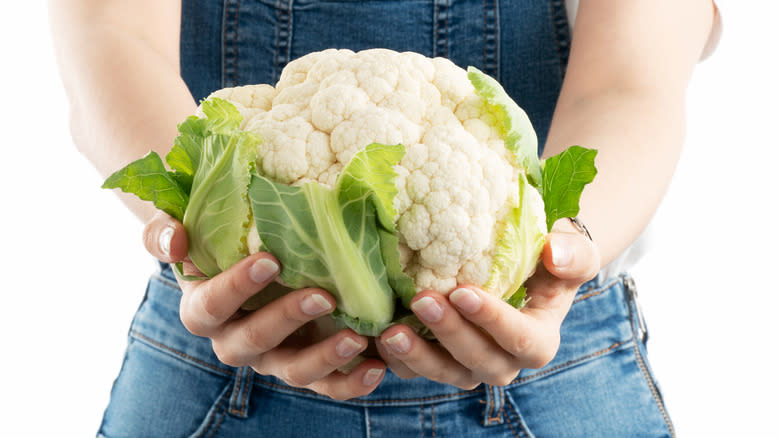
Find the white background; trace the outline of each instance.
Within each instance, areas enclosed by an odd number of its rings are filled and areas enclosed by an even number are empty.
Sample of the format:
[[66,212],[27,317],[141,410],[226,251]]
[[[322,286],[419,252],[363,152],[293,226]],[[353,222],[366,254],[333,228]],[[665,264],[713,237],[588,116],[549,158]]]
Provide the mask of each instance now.
[[[634,271],[651,331],[650,356],[681,437],[776,436],[780,387],[777,368],[780,224],[778,184],[780,169],[780,99],[778,57],[780,6],[771,1],[720,0],[726,31],[716,55],[699,66],[689,90],[689,137],[675,178],[655,221],[654,248]],[[101,178],[71,144],[68,129],[67,106],[52,57],[43,1],[4,2],[0,9],[0,83],[4,88],[0,96],[0,237],[0,334],[2,341],[0,388],[5,406],[0,415],[6,436],[94,436],[122,358],[127,329],[154,264],[141,247],[141,224],[127,213],[111,192],[100,190]]]

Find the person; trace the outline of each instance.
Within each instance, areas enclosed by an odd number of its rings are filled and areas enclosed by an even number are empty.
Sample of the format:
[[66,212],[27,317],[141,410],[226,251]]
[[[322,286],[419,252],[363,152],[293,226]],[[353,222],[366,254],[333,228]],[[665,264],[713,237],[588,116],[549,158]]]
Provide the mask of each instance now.
[[[498,78],[533,121],[547,157],[575,143],[598,148],[598,177],[583,193],[581,216],[593,241],[569,220],[558,221],[547,239],[540,266],[527,284],[531,302],[519,311],[470,285],[451,295],[421,291],[412,308],[438,338],[436,343],[423,340],[405,325],[392,326],[374,341],[344,328],[313,340],[299,334],[334,310],[335,300],[327,291],[312,288],[294,291],[251,313],[238,312],[241,302],[272,283],[281,268],[271,253],[252,255],[207,281],[177,281],[167,263],[186,261],[188,239],[180,223],[127,195],[118,195],[145,224],[144,243],[160,263],[131,327],[126,355],[98,434],[102,436],[526,436],[674,436],[673,425],[647,361],[645,325],[637,306],[631,276],[610,274],[651,219],[672,176],[684,138],[686,86],[711,33],[715,10],[710,0],[654,1],[583,0],[575,13],[560,0],[326,2],[322,1],[257,2],[189,0],[176,1],[50,0],[50,14],[59,66],[70,102],[74,144],[105,175],[152,149],[164,154],[176,135],[176,124],[194,112],[198,101],[217,88],[250,83],[274,83],[285,63],[306,53],[330,47],[361,48],[382,47],[447,57],[463,67],[471,64]],[[345,374],[338,370],[362,352],[375,348],[378,353]]]

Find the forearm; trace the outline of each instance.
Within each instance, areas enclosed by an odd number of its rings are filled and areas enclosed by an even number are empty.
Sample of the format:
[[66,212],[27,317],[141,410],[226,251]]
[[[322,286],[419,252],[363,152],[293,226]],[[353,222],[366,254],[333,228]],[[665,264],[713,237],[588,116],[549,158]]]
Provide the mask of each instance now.
[[[178,41],[169,41],[176,36],[165,31],[155,34],[137,25],[138,21],[127,18],[124,6],[112,7],[109,1],[97,7],[93,2],[84,1],[73,7],[73,2],[50,2],[51,17],[55,46],[62,76],[70,104],[72,134],[75,145],[96,167],[102,175],[106,175],[151,150],[164,154],[170,147],[176,135],[176,125],[195,110],[196,105],[178,71]],[[137,216],[146,222],[154,213],[154,208],[123,194],[122,199]],[[165,23],[159,23],[160,28],[170,25],[172,19]]]
[[650,220],[661,201],[674,171],[684,139],[684,96],[678,96],[615,90],[585,99],[562,97],[557,108],[545,150],[545,156],[553,155],[568,146],[575,144],[598,149],[596,164],[599,172],[593,183],[587,186],[582,196],[580,217],[587,226],[600,250],[602,267],[608,264],[634,241]]
[[647,225],[661,201],[674,171],[684,139],[685,121],[685,96],[688,83],[710,33],[715,12],[710,0],[639,0],[628,2],[617,0],[582,0],[576,18],[569,64],[545,149],[545,155],[552,155],[573,144],[599,149],[596,164],[599,172],[594,181],[583,193],[581,214],[600,250],[603,267],[630,245]]

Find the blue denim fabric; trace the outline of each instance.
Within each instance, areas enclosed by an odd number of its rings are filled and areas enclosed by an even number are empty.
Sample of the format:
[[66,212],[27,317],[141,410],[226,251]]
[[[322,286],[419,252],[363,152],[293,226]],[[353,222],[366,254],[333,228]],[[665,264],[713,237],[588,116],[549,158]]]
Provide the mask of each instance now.
[[198,102],[216,89],[231,86],[262,83],[274,84],[287,63],[310,52],[331,48],[348,48],[354,50],[381,47],[402,51],[414,51],[430,57],[437,56],[447,57],[461,67],[474,66],[498,79],[519,105],[526,110],[537,131],[541,151],[549,127],[569,53],[569,29],[563,0],[378,0],[370,1],[348,0],[264,0],[246,1],[183,0],[181,51],[181,74]]
[[[513,383],[505,387],[484,385],[468,391],[418,378],[407,382],[388,372],[377,390],[365,397],[340,403],[287,385],[276,378],[258,375],[247,367],[235,368],[219,363],[208,339],[192,336],[180,323],[178,310],[181,293],[168,266],[152,277],[145,297],[132,324],[125,359],[98,435],[108,437],[225,437],[248,436],[291,437],[435,437],[656,437],[673,435],[673,429],[646,358],[644,325],[636,306],[629,277],[594,280],[582,286],[562,327],[560,348],[555,359],[541,370],[522,370]],[[376,47],[415,51],[428,56],[446,56],[462,67],[473,65],[498,78],[513,98],[527,111],[539,134],[542,149],[567,62],[569,39],[564,0],[253,0],[184,0],[182,22],[182,75],[198,101],[217,88],[252,83],[275,83],[285,64],[309,52],[332,47],[358,49]]]
[[340,403],[305,390],[290,387],[274,377],[258,375],[247,367],[235,368],[219,363],[208,339],[192,336],[180,322],[178,312],[181,292],[168,266],[151,278],[147,292],[129,331],[129,343],[122,369],[114,385],[99,435],[109,438],[128,437],[241,437],[259,436],[280,437],[420,437],[654,437],[673,436],[672,427],[657,384],[650,371],[645,348],[643,326],[627,276],[586,283],[578,293],[561,329],[561,346],[553,361],[540,370],[524,369],[510,385],[503,387],[484,385],[469,391],[423,379],[403,380],[388,372],[379,387],[367,396]]

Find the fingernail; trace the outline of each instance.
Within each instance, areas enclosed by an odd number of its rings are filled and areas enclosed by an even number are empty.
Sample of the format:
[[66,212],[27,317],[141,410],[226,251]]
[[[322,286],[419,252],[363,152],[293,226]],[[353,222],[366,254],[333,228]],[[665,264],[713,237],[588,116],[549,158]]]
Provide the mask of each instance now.
[[351,338],[347,337],[338,342],[336,349],[337,353],[340,357],[347,358],[352,357],[363,349],[362,345]]
[[437,322],[443,317],[443,310],[432,297],[424,297],[412,303],[411,309],[422,319],[428,322]]
[[316,294],[311,294],[313,295],[306,296],[301,302],[300,306],[302,311],[306,314],[311,316],[315,316],[327,311],[331,310],[332,306],[322,295]]
[[481,308],[482,300],[473,290],[466,288],[458,288],[450,294],[449,298],[458,308],[466,313],[476,313]]
[[174,228],[169,226],[162,230],[159,236],[158,240],[160,249],[165,257],[170,257],[171,253],[171,242],[175,231]]
[[372,386],[378,382],[382,375],[384,371],[383,369],[375,368],[368,370],[365,374],[363,378],[363,384],[366,386]]
[[553,263],[556,267],[563,268],[569,266],[571,262],[573,257],[573,253],[569,245],[556,239],[552,239],[550,243],[552,254],[552,259]]
[[273,260],[262,258],[256,261],[250,268],[249,274],[253,281],[259,284],[265,283],[272,279],[279,271],[279,266]]
[[407,353],[410,349],[411,345],[408,337],[405,333],[401,332],[394,335],[386,340],[386,344],[390,346],[392,350],[398,353],[403,354]]

